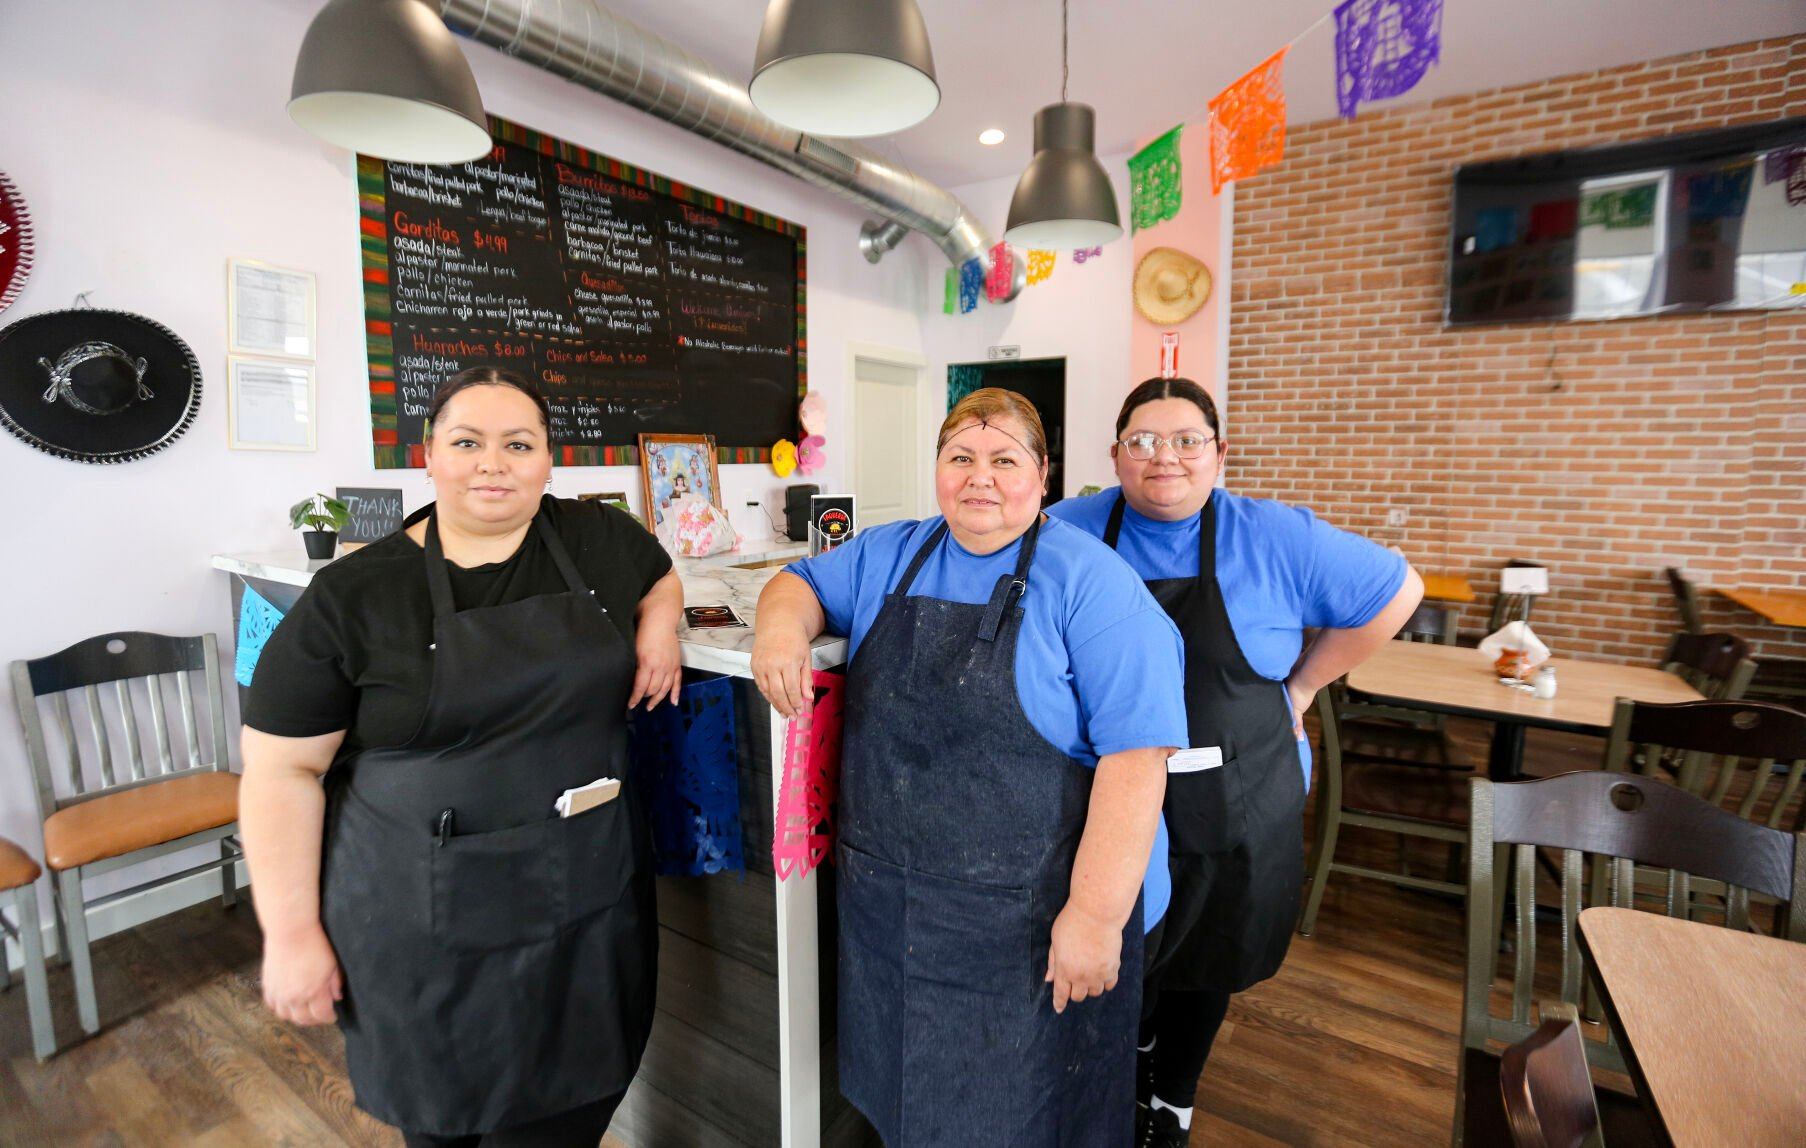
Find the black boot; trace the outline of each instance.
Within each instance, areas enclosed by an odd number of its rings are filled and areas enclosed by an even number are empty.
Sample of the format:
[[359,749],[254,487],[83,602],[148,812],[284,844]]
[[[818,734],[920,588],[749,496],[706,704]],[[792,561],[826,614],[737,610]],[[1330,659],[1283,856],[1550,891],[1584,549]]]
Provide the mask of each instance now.
[[1180,1126],[1177,1117],[1170,1109],[1150,1107],[1138,1109],[1140,1127],[1135,1148],[1186,1148],[1189,1140],[1189,1130]]

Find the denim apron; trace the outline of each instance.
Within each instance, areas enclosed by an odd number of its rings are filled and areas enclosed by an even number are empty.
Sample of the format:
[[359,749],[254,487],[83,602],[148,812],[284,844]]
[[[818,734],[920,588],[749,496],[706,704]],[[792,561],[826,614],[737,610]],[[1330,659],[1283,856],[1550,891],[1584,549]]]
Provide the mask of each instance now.
[[[908,596],[915,577],[949,532],[944,522],[931,533],[886,601],[851,663],[839,808],[839,1067],[841,1091],[869,1118],[890,1148],[1127,1145],[1132,1137],[1134,1042],[1140,1002],[1138,978],[1125,973],[1116,989],[1054,1013],[1046,976],[1052,923],[1068,899],[1072,867],[1086,819],[1093,770],[1044,740],[1021,708],[1016,678],[1017,642],[1040,521],[1024,534],[1015,572],[1001,577],[984,605]],[[1140,903],[1121,938],[1124,970],[1142,967]]]
[[[434,606],[433,681],[422,725],[403,746],[362,750],[330,770],[321,893],[322,919],[344,973],[340,1020],[357,1104],[378,1118],[411,1131],[444,1135],[484,1133],[558,1114],[625,1090],[636,1070],[652,1023],[657,943],[650,842],[628,755],[625,711],[635,667],[633,653],[588,588],[543,512],[534,523],[569,589],[500,606],[456,611],[435,518],[428,519],[424,561]],[[623,779],[621,797],[571,818],[556,817],[553,803],[563,791],[606,775]]]
[[[1169,835],[1173,890],[1159,949],[1148,971],[1148,985],[1181,990],[1240,991],[1276,974],[1286,954],[1298,912],[1303,877],[1302,822],[1305,790],[1285,686],[1253,671],[1235,637],[1216,577],[1216,499],[1213,495],[1201,512],[1199,571],[1197,577],[1147,580],[1148,588],[1180,629],[1185,647],[1185,695],[1191,748],[1220,747],[1221,766],[1169,775],[1164,808]],[[1120,533],[1125,503],[1119,493],[1102,539],[1114,549]]]

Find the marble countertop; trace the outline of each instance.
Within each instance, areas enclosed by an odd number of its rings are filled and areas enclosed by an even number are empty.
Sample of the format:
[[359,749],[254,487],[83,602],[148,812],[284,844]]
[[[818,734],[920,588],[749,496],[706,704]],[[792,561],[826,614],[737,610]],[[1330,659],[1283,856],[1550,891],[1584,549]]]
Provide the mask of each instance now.
[[[745,677],[749,676],[757,598],[763,586],[781,568],[737,569],[734,564],[770,561],[805,554],[806,544],[776,540],[768,545],[752,542],[740,553],[700,559],[678,559],[676,563],[688,605],[729,605],[748,625],[743,628],[694,630],[681,626],[679,632],[683,664],[688,668]],[[292,550],[243,554],[219,554],[212,556],[211,567],[234,574],[303,588],[330,560],[308,560],[298,546]],[[816,638],[811,650],[816,668],[830,669],[846,661],[847,640],[826,635]]]

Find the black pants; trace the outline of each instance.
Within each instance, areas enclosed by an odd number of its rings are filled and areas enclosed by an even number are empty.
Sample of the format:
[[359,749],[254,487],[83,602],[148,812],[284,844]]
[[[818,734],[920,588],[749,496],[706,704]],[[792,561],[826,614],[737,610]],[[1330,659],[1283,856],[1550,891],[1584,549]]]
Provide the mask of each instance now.
[[1144,1047],[1153,1042],[1151,1073],[1152,1094],[1173,1107],[1188,1108],[1194,1105],[1196,1090],[1213,1043],[1225,1019],[1232,994],[1215,990],[1158,990],[1148,984],[1144,988],[1142,1020],[1139,1044]]
[[443,1136],[403,1131],[405,1148],[557,1148],[596,1148],[605,1133],[615,1111],[624,1096],[624,1092],[598,1102],[526,1124],[481,1135]]

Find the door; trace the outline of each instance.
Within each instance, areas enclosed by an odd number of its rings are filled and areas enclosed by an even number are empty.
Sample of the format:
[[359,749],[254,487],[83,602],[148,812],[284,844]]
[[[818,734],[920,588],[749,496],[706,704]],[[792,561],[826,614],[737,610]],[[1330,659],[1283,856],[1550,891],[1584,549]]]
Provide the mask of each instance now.
[[861,529],[891,521],[918,518],[918,368],[864,357],[854,358],[854,413],[855,417],[854,484],[857,523]]
[[980,387],[998,387],[1014,391],[1028,399],[1041,419],[1046,437],[1049,460],[1048,488],[1043,504],[1048,506],[1065,498],[1064,468],[1065,358],[950,364],[948,380],[948,409],[966,394]]

